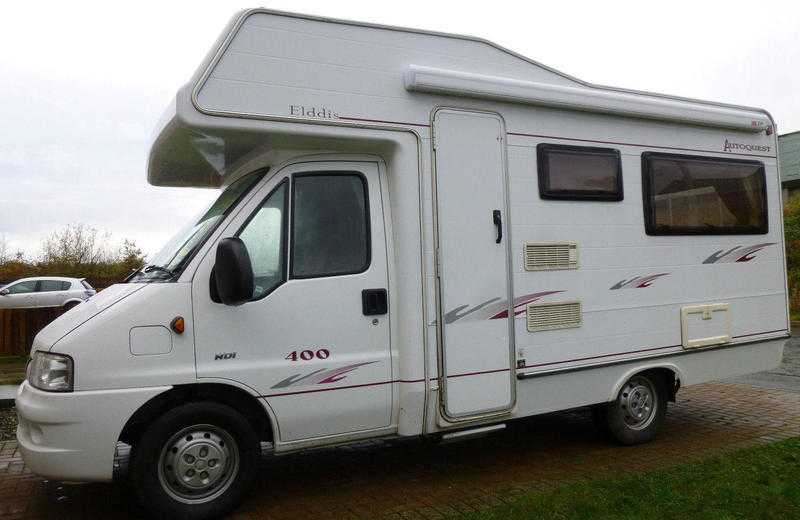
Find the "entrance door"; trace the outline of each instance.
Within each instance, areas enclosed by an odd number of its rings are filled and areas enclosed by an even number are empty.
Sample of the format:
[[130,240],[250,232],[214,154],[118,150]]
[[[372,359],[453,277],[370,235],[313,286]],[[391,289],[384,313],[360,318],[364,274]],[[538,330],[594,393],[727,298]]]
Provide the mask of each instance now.
[[513,302],[509,266],[508,225],[504,123],[497,114],[440,108],[434,116],[435,183],[436,192],[438,259],[438,322],[442,412],[448,420],[462,420],[511,410],[515,400],[513,365]]
[[246,245],[252,262],[256,287],[252,300],[235,308],[214,302],[208,286],[214,251],[205,260],[207,275],[200,270],[194,279],[193,301],[198,377],[235,380],[253,389],[265,399],[277,419],[279,440],[285,442],[389,428],[392,415],[392,373],[389,336],[388,281],[386,243],[379,168],[375,162],[329,162],[298,163],[283,169],[257,188],[257,192],[226,229],[222,236],[238,236]]

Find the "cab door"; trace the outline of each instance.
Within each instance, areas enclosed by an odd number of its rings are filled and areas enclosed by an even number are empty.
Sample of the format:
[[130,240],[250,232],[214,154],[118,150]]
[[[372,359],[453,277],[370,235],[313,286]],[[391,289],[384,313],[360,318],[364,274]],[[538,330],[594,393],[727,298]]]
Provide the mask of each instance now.
[[392,374],[389,327],[387,255],[381,180],[376,162],[319,162],[292,165],[280,171],[262,185],[221,236],[239,236],[248,248],[257,285],[251,301],[235,308],[215,302],[208,288],[214,253],[213,248],[194,280],[195,335],[198,377],[235,380],[257,391],[276,415],[279,439],[284,442],[388,428],[392,418]]

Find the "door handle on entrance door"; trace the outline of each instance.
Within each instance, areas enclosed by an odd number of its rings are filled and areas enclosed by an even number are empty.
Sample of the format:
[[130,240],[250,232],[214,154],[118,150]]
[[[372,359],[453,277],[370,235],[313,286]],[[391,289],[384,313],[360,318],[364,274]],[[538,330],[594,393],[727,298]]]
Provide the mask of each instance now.
[[498,244],[501,243],[502,237],[502,219],[500,210],[493,210],[493,222],[496,227],[497,225],[497,237],[495,242]]

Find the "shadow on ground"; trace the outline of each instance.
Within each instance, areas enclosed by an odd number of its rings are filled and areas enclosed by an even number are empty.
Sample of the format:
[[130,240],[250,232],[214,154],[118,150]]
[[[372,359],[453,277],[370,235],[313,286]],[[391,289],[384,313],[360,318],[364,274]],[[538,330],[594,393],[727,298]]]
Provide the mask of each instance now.
[[[422,442],[377,442],[269,459],[263,465],[263,473],[235,518],[435,518],[509,501],[524,491],[549,488],[569,482],[623,472],[638,472],[657,466],[671,465],[741,447],[800,435],[800,393],[728,383],[711,383],[682,389],[677,404],[670,407],[663,432],[655,442],[637,447],[617,447],[598,437],[585,410],[554,414],[511,423],[505,431],[483,438],[445,446]],[[0,517],[17,518],[61,517],[116,518],[145,517],[142,511],[133,503],[127,483],[49,487],[25,470],[13,440],[0,444]]]

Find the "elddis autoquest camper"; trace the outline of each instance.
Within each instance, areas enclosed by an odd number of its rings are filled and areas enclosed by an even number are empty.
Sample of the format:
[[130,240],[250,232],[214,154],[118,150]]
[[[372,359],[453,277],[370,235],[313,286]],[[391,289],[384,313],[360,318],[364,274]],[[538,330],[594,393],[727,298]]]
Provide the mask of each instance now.
[[165,116],[150,152],[147,180],[157,186],[220,187],[219,199],[141,271],[59,318],[36,337],[28,377],[17,397],[20,448],[31,470],[54,479],[108,481],[130,445],[129,475],[143,503],[160,514],[203,519],[233,509],[253,479],[262,447],[276,454],[367,439],[428,435],[449,438],[493,431],[511,419],[591,405],[598,423],[619,443],[634,444],[652,439],[679,387],[777,366],[789,329],[774,122],[764,110],[589,85],[480,39],[257,10],[239,14]]

